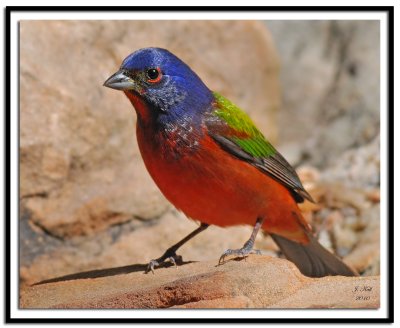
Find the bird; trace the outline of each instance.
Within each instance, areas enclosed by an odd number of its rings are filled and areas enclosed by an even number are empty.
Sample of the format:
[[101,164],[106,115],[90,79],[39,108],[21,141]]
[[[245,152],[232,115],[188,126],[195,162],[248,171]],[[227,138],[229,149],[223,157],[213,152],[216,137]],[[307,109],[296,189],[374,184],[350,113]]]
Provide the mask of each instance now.
[[167,249],[163,255],[149,262],[146,272],[152,271],[163,263],[169,261],[175,263],[182,259],[176,252],[181,246],[211,225],[222,227],[241,225],[250,225],[254,228],[251,235],[241,248],[224,250],[217,263],[222,266],[228,256],[243,257],[261,251],[254,249],[255,239],[260,229],[269,234],[288,260],[294,263],[303,275],[311,277],[320,277],[331,275],[356,276],[356,272],[335,255],[323,247],[314,235],[312,229],[303,217],[298,205],[306,200],[314,202],[313,198],[304,188],[295,170],[264,136],[245,112],[218,92],[210,90],[197,74],[183,61],[166,49],[154,47],[138,49],[124,59],[119,69],[104,82],[105,87],[123,91],[137,113],[136,130],[137,142],[145,165],[150,175],[162,193],[179,211],[200,224],[195,230]]

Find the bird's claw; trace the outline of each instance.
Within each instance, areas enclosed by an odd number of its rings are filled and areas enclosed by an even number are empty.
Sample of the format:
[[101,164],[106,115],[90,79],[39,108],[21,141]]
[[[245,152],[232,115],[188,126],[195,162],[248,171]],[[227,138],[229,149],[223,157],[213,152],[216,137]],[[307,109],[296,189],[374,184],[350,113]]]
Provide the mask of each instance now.
[[177,267],[177,266],[175,258],[172,256],[170,257],[169,257],[165,260],[168,260],[173,264],[176,269]]
[[220,265],[225,262],[224,261],[226,257],[231,255],[235,255],[239,257],[245,257],[246,255],[253,254],[261,255],[261,251],[259,250],[253,249],[249,249],[245,247],[244,247],[240,249],[227,249],[221,256],[219,260],[218,265]]
[[177,261],[178,263],[182,262],[182,256],[175,254],[172,255],[167,257],[162,257],[156,260],[151,260],[148,265],[146,270],[145,273],[147,273],[151,271],[154,275],[154,269],[162,264],[168,261],[171,262],[177,269]]
[[154,275],[154,268],[158,266],[159,266],[159,262],[156,260],[151,260],[148,264],[146,271],[147,274],[150,270]]

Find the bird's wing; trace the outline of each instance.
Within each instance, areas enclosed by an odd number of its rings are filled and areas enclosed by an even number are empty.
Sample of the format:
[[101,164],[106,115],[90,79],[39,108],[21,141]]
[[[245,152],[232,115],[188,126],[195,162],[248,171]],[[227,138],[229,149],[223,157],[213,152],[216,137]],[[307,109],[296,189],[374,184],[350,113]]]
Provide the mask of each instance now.
[[205,118],[205,124],[209,134],[224,150],[256,167],[264,173],[270,176],[288,188],[291,192],[297,202],[302,202],[306,199],[312,202],[315,202],[305,190],[296,172],[278,151],[270,144],[256,127],[246,113],[228,100],[217,93],[214,93],[215,99],[215,109]]

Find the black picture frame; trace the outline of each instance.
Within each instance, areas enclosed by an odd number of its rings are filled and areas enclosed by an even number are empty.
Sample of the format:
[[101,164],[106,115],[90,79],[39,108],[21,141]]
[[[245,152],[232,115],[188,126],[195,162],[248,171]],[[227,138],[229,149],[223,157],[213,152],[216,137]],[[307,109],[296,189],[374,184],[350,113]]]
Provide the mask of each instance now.
[[[85,6],[79,7],[51,6],[43,7],[23,6],[19,7],[11,6],[5,8],[5,76],[4,80],[5,92],[5,173],[5,184],[4,188],[5,202],[5,288],[4,302],[6,323],[138,323],[254,323],[370,323],[394,323],[394,190],[394,56],[394,7],[388,6],[348,7],[278,7],[248,7],[244,6],[236,7],[117,7],[110,6],[102,7],[91,7]],[[11,14],[22,11],[27,12],[115,12],[124,11],[147,12],[151,11],[168,12],[256,12],[264,11],[269,12],[287,12],[291,11],[314,12],[326,12],[330,11],[341,12],[386,12],[388,20],[387,60],[388,80],[387,108],[388,112],[388,165],[387,169],[388,175],[388,200],[387,226],[388,262],[388,276],[386,277],[388,284],[388,312],[386,318],[338,318],[333,311],[331,318],[279,318],[257,318],[251,319],[239,318],[206,318],[199,312],[198,318],[148,318],[116,319],[76,318],[60,319],[38,318],[11,318],[10,299],[10,237],[10,171],[10,150],[11,138],[15,137],[10,133],[10,109],[11,89],[16,86],[11,85],[10,69],[11,51],[10,46]]]

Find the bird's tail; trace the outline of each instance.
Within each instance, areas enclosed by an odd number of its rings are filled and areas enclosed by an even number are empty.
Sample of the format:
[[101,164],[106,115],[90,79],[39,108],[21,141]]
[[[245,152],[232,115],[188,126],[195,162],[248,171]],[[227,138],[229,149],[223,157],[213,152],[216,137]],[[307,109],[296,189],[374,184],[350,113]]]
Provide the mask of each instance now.
[[358,273],[348,266],[341,260],[322,246],[312,234],[308,232],[309,244],[302,244],[290,240],[284,237],[272,233],[271,236],[288,260],[292,261],[305,276],[314,277],[320,277],[332,275],[353,276],[358,276]]

